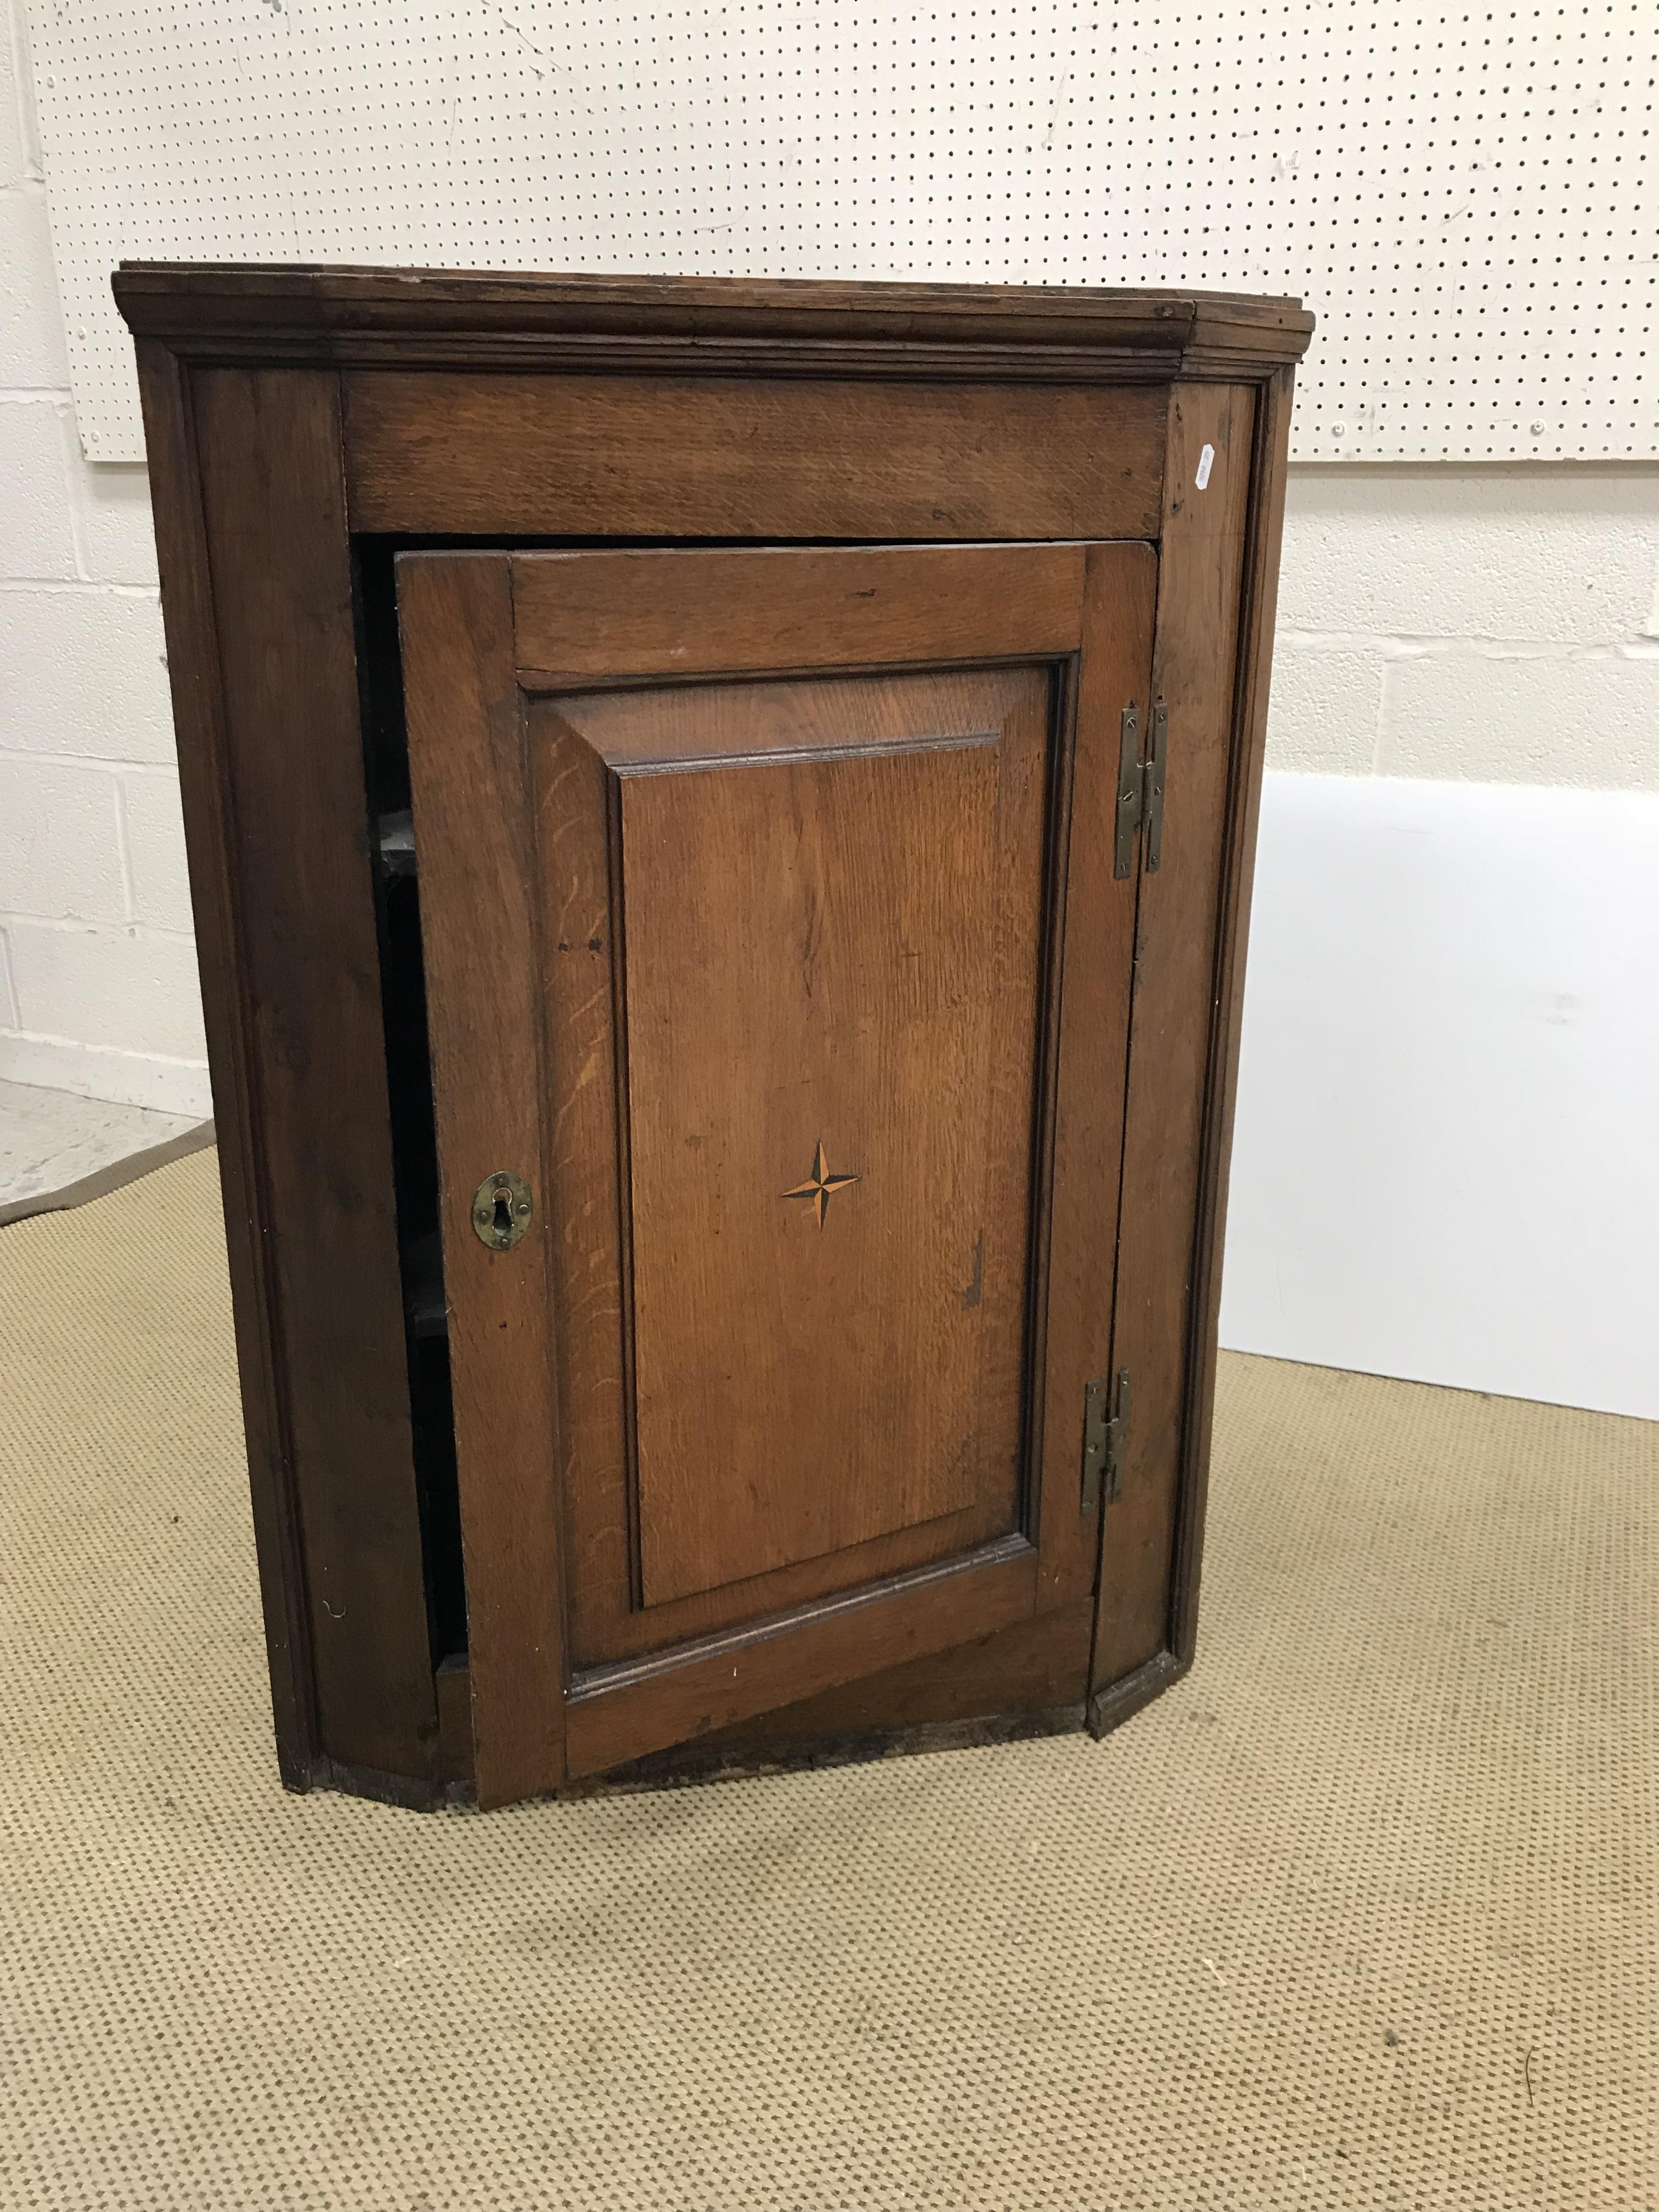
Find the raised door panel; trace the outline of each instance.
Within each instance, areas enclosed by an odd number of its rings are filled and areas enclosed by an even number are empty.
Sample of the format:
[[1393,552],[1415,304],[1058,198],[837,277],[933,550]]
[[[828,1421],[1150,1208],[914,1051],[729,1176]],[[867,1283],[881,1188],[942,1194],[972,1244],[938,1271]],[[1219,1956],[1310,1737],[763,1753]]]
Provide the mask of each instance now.
[[640,1650],[1015,1530],[1022,1506],[1031,1186],[1054,683],[1042,667],[623,692],[538,702],[530,720],[531,767],[542,795],[556,1125],[554,1206],[568,1378],[564,1480],[574,1559],[572,1635],[579,1662]]
[[[994,998],[999,747],[991,732],[896,744],[886,756],[824,757],[623,782],[624,912],[630,976],[627,1010],[641,1581],[645,1604],[708,1589],[994,1501],[1012,1527],[1018,1503],[1019,1307],[1029,1115],[994,1133],[987,1112]],[[1030,1057],[1040,852],[1034,833],[1010,862],[1028,881],[1024,993],[1012,1040]],[[981,1254],[992,1200],[998,1248],[1017,1247],[999,1298],[984,1301]],[[1042,759],[1046,686],[1034,680],[1035,755]]]
[[[1098,1517],[1081,1502],[1073,1413],[1109,1340],[1118,1181],[1115,1160],[1079,1131],[1112,1127],[1127,1037],[1133,904],[1109,887],[1109,724],[1149,654],[1152,556],[1133,545],[588,556],[406,556],[399,580],[434,1056],[480,1790],[486,1801],[609,1765],[1076,1600],[1093,1581]],[[506,1143],[532,1164],[538,1206],[531,1237],[494,1253],[472,1232],[472,1191]],[[1066,1326],[1050,1332],[1048,1253],[1064,1210]],[[1082,1022],[1063,1017],[1062,973],[1073,964]],[[1058,1389],[1057,1443],[1044,1448],[1045,1402]]]

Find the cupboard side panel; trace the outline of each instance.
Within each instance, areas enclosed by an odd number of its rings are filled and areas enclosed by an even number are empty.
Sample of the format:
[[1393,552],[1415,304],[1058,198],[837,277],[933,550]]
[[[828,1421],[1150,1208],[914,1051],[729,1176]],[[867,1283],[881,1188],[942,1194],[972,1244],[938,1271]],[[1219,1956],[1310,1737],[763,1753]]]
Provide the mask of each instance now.
[[262,1173],[252,1006],[242,991],[246,921],[233,858],[235,844],[226,727],[190,384],[185,371],[157,340],[139,340],[137,349],[151,483],[198,960],[204,1010],[240,1378],[279,1768],[286,1788],[309,1789],[318,1747],[316,1697],[301,1526],[279,1373],[268,1232],[269,1196]]
[[[1092,1687],[1097,1692],[1167,1649],[1171,1621],[1171,1572],[1188,1427],[1190,1335],[1214,1000],[1216,948],[1233,746],[1236,659],[1245,513],[1251,472],[1254,392],[1243,386],[1180,386],[1172,398],[1152,686],[1170,709],[1161,867],[1147,871],[1142,833],[1113,1370],[1131,1370],[1133,1412],[1118,1501],[1105,1509]],[[1206,489],[1195,485],[1204,447],[1213,451]]]
[[250,1155],[258,1176],[246,1234],[259,1247],[268,1302],[249,1323],[268,1340],[307,1583],[320,1751],[338,1765],[417,1779],[430,1776],[437,1729],[410,1430],[337,380],[321,372],[212,369],[194,374],[193,391],[224,717],[224,781],[217,793],[199,787],[194,813],[203,869],[215,866],[201,827],[207,810],[222,805],[240,925],[240,1000],[214,992],[208,1010],[215,1029],[237,1028],[246,1063]]
[[1176,1541],[1170,1644],[1182,1663],[1190,1664],[1195,1644],[1218,1350],[1218,1314],[1251,893],[1265,746],[1294,374],[1286,368],[1262,388],[1257,403],[1243,579],[1233,770],[1229,797],[1194,1278],[1186,1456]]

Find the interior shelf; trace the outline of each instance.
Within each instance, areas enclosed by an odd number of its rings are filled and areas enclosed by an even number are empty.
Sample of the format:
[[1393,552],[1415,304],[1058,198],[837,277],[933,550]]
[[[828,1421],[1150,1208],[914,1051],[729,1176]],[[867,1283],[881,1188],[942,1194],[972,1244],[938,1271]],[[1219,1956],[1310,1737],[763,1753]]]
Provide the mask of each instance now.
[[411,810],[406,809],[381,815],[378,823],[378,852],[382,874],[388,878],[410,877],[416,873],[416,856]]

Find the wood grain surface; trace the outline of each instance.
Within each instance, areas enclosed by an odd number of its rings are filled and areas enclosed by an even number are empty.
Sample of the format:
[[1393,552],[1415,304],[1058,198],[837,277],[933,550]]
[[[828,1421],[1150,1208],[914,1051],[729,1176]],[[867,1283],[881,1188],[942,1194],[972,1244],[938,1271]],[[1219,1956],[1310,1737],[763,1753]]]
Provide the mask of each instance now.
[[[441,1188],[441,1231],[460,1494],[478,1797],[487,1806],[554,1786],[563,1777],[563,1649],[542,1099],[540,976],[531,823],[525,806],[522,705],[514,672],[509,564],[502,558],[400,562],[398,599]],[[493,1251],[473,1230],[474,1193],[500,1169],[523,1176],[538,1209],[522,1243]]]
[[321,1750],[307,1581],[286,1407],[287,1377],[278,1360],[275,1316],[281,1292],[271,1267],[269,1201],[259,1116],[258,1036],[244,981],[249,972],[246,890],[237,868],[230,753],[188,372],[157,341],[138,342],[139,378],[150,465],[164,491],[155,505],[155,526],[197,951],[204,1004],[246,1438],[279,1768],[287,1788],[307,1789]]
[[1227,798],[1208,1093],[1205,1103],[1202,1162],[1192,1300],[1192,1357],[1174,1576],[1170,1648],[1184,1665],[1194,1656],[1218,1354],[1218,1314],[1250,904],[1264,757],[1291,417],[1292,372],[1286,369],[1261,388],[1255,402],[1249,509],[1241,598],[1239,661],[1232,775]]
[[794,757],[705,768],[701,731],[752,702],[720,685],[689,690],[679,704],[690,772],[629,775],[621,781],[639,1513],[643,1597],[647,1607],[995,1502],[1012,1529],[1019,1507],[1023,1333],[1049,682],[1041,669],[962,677],[963,729],[944,732],[901,679],[854,708],[833,684],[799,684]]
[[1073,1601],[1094,1588],[1101,1541],[1098,1514],[1079,1515],[1085,1388],[1091,1378],[1110,1376],[1136,887],[1113,874],[1120,722],[1124,706],[1147,700],[1158,564],[1151,547],[1114,544],[1089,549],[1063,921],[1055,945],[1060,969],[1046,1288],[1042,1478],[1042,1577],[1045,1605]]
[[[447,556],[404,556],[398,572],[441,1149],[481,1794],[492,1801],[555,1768],[524,1711],[551,1692],[547,1637],[526,1648],[523,1620],[563,1583],[572,1626],[566,1771],[592,1771],[1004,1624],[1085,1589],[1098,1525],[1070,1480],[1039,1509],[1034,1370],[1044,1306],[1031,1216],[1054,1110],[1062,821],[1080,710],[1091,764],[1111,757],[1120,675],[1145,668],[1152,600],[1143,548],[939,549],[937,576],[912,551],[514,557]],[[528,1158],[541,1124],[548,1279],[472,1247],[461,1212],[489,1143]],[[616,689],[526,694],[526,652],[601,605]],[[1077,959],[1125,1054],[1130,931],[1104,927],[1086,896]],[[681,635],[702,635],[726,680],[629,685],[628,651],[669,662]],[[1095,1160],[1066,1187],[1085,1237],[1109,1253],[1117,1212],[1113,1165]],[[509,1359],[556,1370],[563,1442]],[[949,665],[969,636],[1030,656],[989,669]],[[769,657],[808,658],[820,601],[823,674],[770,676]],[[879,647],[902,660],[893,675],[828,673]],[[1094,792],[1081,865],[1110,846]],[[518,1673],[510,1705],[499,1656],[512,1645]],[[1089,1054],[1074,1045],[1073,1089],[1087,1088]],[[1109,1266],[1087,1292],[1109,1316]],[[1066,1563],[1040,1583],[1039,1542]],[[941,636],[947,665],[916,667]]]
[[828,538],[1048,538],[1146,534],[1156,527],[1166,397],[1158,386],[1102,388],[829,382],[813,380],[474,377],[419,372],[349,377],[350,504],[354,528],[374,531]]
[[[1018,1510],[1031,1097],[1049,730],[1046,672],[1005,670],[570,695],[533,703],[530,727],[546,893],[550,1030],[567,1042],[551,1058],[572,1636],[582,1664],[659,1645],[975,1544],[1013,1525]],[[757,1364],[800,1425],[758,1455],[744,1498],[725,1508],[750,1544],[767,1498],[795,1535],[697,1597],[641,1583],[641,1492],[628,1406],[637,1388],[644,1428],[678,1443],[685,1542],[695,1548],[720,1507],[699,1471],[731,1462],[706,1431],[711,1407],[741,1408]],[[904,1501],[932,1463],[892,1449],[891,1425],[950,1407],[962,1387],[975,1436],[981,1392],[1002,1405],[1002,1474],[987,1481],[979,1449],[956,1473],[959,1491]],[[938,869],[949,841],[908,808],[908,783],[963,768],[961,750],[992,790],[979,874],[956,868],[960,912],[945,914]],[[785,1200],[842,1123],[874,1137],[858,1184],[828,1197],[822,1230],[811,1200]],[[916,1407],[902,1415],[899,1369],[924,1312],[974,1352],[964,1373],[934,1389],[921,1364]],[[693,845],[684,815],[734,782],[751,817],[744,845]],[[975,1168],[1007,1232],[961,1221],[925,1186],[933,1157],[953,1183]],[[980,1004],[933,932],[947,920],[983,950]],[[826,808],[810,779],[862,777],[874,804],[850,822],[833,788]],[[896,1488],[860,1540],[856,1516],[882,1466]],[[592,1176],[616,1147],[616,1199],[592,1203]],[[729,1247],[759,1235],[757,1292]],[[823,1310],[811,1325],[777,1297],[786,1283]],[[837,1125],[801,1121],[811,1091]],[[778,788],[787,775],[809,778],[806,805]],[[625,1066],[635,1109],[624,1114],[617,1070]],[[912,1281],[924,1292],[916,1320],[904,1314]],[[854,1208],[873,1188],[884,1210]],[[621,896],[630,865],[641,895]]]
[[[599,1787],[640,1788],[713,1774],[763,1770],[779,1765],[818,1765],[1084,1728],[1089,1656],[1093,1633],[1092,1596],[1060,1609],[1020,1619],[999,1630],[884,1668],[787,1705],[773,1708],[603,1771]],[[465,1696],[465,1660],[440,1677],[440,1698]],[[470,1741],[459,1745],[459,1777],[471,1778]],[[591,1777],[569,1790],[584,1794],[593,1786]]]
[[[1097,1531],[1107,1536],[1091,1679],[1096,1717],[1129,1711],[1191,1658],[1198,1581],[1225,1176],[1291,381],[1312,323],[1296,302],[1165,292],[139,264],[114,280],[139,345],[282,1775],[412,1802],[459,1772],[457,1668],[447,1669],[441,1730],[411,1435],[362,708],[385,746],[396,722],[358,665],[351,532],[750,540],[719,551],[513,556],[517,635],[503,626],[503,562],[459,556],[433,642],[428,820],[458,855],[447,925],[420,890],[451,1025],[452,1208],[487,1134],[526,1157],[540,1197],[560,1149],[611,1162],[609,1194],[575,1213],[550,1202],[516,1254],[469,1249],[450,1215],[474,1452],[470,1541],[498,1554],[468,1603],[484,1629],[485,1791],[544,1787],[562,1771],[554,1682],[579,1681],[582,1757],[630,1758],[665,1725],[751,1728],[769,1699],[830,1718],[875,1712],[824,1655],[917,1681],[973,1679],[938,1636],[976,1650],[1087,1606]],[[1056,708],[1043,763],[1039,1042],[988,1072],[988,1114],[1029,1138],[1018,1527],[1002,1494],[648,1607],[629,1419],[635,1389],[633,1121],[668,1110],[629,1091],[629,851],[671,836],[674,784],[787,781],[790,706],[830,679],[940,684],[931,737],[974,735],[944,704],[998,663],[1040,664]],[[1146,686],[1170,706],[1164,867],[1126,884],[1106,867],[1118,711]],[[1128,1364],[1136,1410],[1121,1502],[1097,1517],[1078,1504],[1079,1376]],[[862,820],[873,867],[891,830],[856,745],[791,799],[805,823]],[[758,744],[734,714],[703,720],[709,767],[675,771],[675,690],[742,676],[772,725]],[[579,1533],[562,1524],[556,1410],[589,1429],[598,1507]],[[904,806],[962,837],[984,811],[940,757]],[[1156,667],[1146,684],[1148,546],[1079,542],[1118,533],[1158,541]],[[988,1240],[977,1285],[987,1319],[1005,1308],[1004,1239]],[[1135,908],[1133,1048],[1122,1078],[1126,916]],[[817,1605],[840,1623],[823,1645],[779,1626]],[[1037,1608],[996,1632],[975,1622],[981,1575],[990,1606]],[[1110,1215],[1115,1121],[1129,1162],[1121,1220]],[[583,959],[553,960],[538,933],[555,917]],[[505,1293],[533,1243],[540,1300]],[[583,728],[559,727],[547,694],[582,697]],[[738,1639],[737,1692],[721,1687],[720,1638]],[[969,991],[986,957],[958,931]],[[583,1365],[581,1316],[609,1347]],[[1205,444],[1218,459],[1206,494],[1192,481]],[[922,1484],[904,1512],[959,1495]]]
[[[561,1043],[550,1055],[547,1102],[549,1191],[560,1400],[563,1411],[567,1602],[573,1664],[588,1666],[709,1632],[763,1611],[786,1609],[830,1589],[901,1571],[945,1547],[967,1548],[997,1533],[1006,1516],[995,1504],[776,1571],[646,1610],[640,1604],[638,1496],[634,1475],[631,1185],[622,1045],[621,971],[612,957],[623,933],[614,765],[635,750],[659,758],[672,742],[677,692],[608,694],[530,702],[530,750],[545,922],[544,1000],[548,1033]],[[910,679],[933,684],[935,722],[948,729],[959,708],[957,679]],[[799,698],[794,686],[745,686],[754,712],[768,694],[777,714]]]
[[1036,1597],[1036,1553],[1020,1536],[821,1601],[798,1620],[769,1618],[674,1653],[576,1679],[568,1708],[568,1770],[572,1776],[599,1772],[669,1745],[690,1742],[717,1728],[1003,1628],[1031,1614]]
[[580,273],[566,274],[129,262],[112,278],[117,303],[135,333],[161,337],[181,357],[404,367],[441,363],[477,370],[808,375],[1039,382],[1159,382],[1182,375],[1265,378],[1305,351],[1314,321],[1295,300],[1217,293],[1103,287],[983,286]]
[[[520,665],[526,688],[543,691],[608,676],[623,682],[645,674],[683,678],[742,671],[784,671],[1070,654],[1076,647],[1086,557],[1081,544],[1010,546],[724,549],[690,555],[623,551],[525,556],[514,564],[514,595]],[[651,758],[653,738],[629,739],[619,725],[613,744],[617,757]],[[649,708],[629,708],[629,723]]]
[[[277,1361],[281,1447],[303,1537],[320,1754],[340,1764],[414,1777],[431,1771],[436,1723],[403,1336],[384,1045],[336,382],[331,376],[287,370],[213,369],[193,377],[194,409],[224,720],[223,780],[214,793],[191,776],[198,839],[207,805],[223,809],[239,902],[238,980],[262,1188],[231,1233],[257,1239]],[[190,715],[179,726],[188,750],[201,726]],[[231,1018],[216,997],[216,1028]]]
[[[1174,1554],[1194,1357],[1192,1298],[1213,1030],[1218,920],[1229,793],[1232,787],[1239,596],[1253,453],[1255,393],[1244,387],[1208,386],[1177,390],[1171,410],[1152,686],[1170,710],[1165,820],[1160,869],[1140,872],[1114,1367],[1128,1366],[1133,1377],[1133,1416],[1120,1499],[1106,1516],[1091,1687],[1099,1692],[1165,1649],[1171,1632]],[[1204,447],[1214,452],[1206,489],[1195,485]]]

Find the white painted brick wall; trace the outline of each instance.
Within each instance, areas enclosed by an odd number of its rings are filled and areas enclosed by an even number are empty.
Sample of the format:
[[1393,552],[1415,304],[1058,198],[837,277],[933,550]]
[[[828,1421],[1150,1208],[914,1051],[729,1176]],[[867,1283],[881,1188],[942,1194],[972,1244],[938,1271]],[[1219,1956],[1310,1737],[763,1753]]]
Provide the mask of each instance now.
[[202,1051],[193,942],[186,936],[118,927],[99,929],[20,919],[9,930],[13,981],[25,1018],[34,1009],[52,1016],[60,1031],[102,1055],[157,1056],[177,1063]]
[[192,919],[176,775],[171,769],[134,769],[119,778],[124,848],[128,871],[126,890],[130,916],[142,926],[187,937],[192,930]]
[[118,925],[128,919],[119,816],[119,786],[104,768],[15,755],[0,759],[0,823],[4,824],[8,904],[13,915],[58,921],[96,921]]
[[1292,471],[1289,489],[1269,737],[1268,766],[1287,770],[1659,790],[1659,465],[1474,469],[1312,468]]
[[210,1111],[147,484],[143,469],[91,468],[82,460],[72,416],[21,6],[8,0],[0,25],[0,1075],[184,1111]]
[[[0,1073],[188,1111],[208,1104],[147,490],[143,470],[88,467],[75,438],[20,0],[5,0],[10,36],[0,38]],[[1271,767],[1334,775],[1390,775],[1659,790],[1659,466],[1504,469],[1310,467],[1291,477],[1268,756]]]

